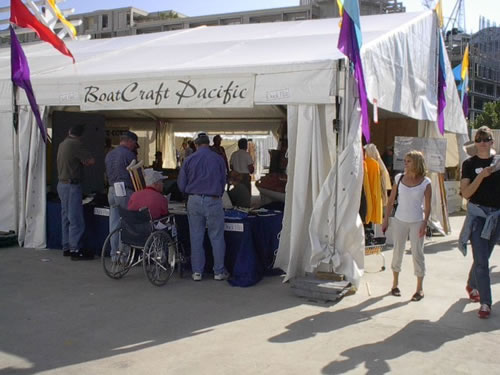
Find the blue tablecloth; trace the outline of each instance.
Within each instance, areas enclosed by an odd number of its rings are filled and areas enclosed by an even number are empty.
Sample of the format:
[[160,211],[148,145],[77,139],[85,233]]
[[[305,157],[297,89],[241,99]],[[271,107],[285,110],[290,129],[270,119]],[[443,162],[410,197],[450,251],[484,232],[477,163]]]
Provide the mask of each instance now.
[[[97,256],[100,256],[103,244],[109,233],[109,216],[94,215],[94,210],[95,206],[91,204],[85,204],[84,208],[85,232],[82,240],[84,248],[94,251]],[[46,227],[47,243],[47,247],[53,249],[62,249],[61,213],[61,204],[57,201],[47,201],[47,209],[46,213],[47,219]]]
[[[279,244],[279,234],[281,230],[283,217],[282,213],[275,213],[268,216],[251,216],[241,219],[225,218],[225,224],[243,224],[243,231],[225,230],[225,236],[226,248],[225,265],[231,276],[230,283],[235,286],[245,287],[254,285],[260,281],[264,275],[276,274],[273,269],[275,254]],[[188,253],[190,252],[189,229],[187,215],[176,215],[176,219],[179,239]],[[205,272],[212,273],[213,261],[211,245],[206,232],[204,244],[206,259]]]
[[[260,281],[264,275],[276,274],[273,269],[275,253],[278,248],[283,216],[281,211],[260,216],[250,216],[240,219],[227,217],[224,221],[228,224],[243,224],[243,231],[225,230],[226,251],[225,266],[232,276],[230,281],[231,285],[244,287],[253,285]],[[109,217],[94,214],[94,205],[88,204],[83,206],[86,228],[83,239],[83,247],[94,251],[96,255],[100,256],[103,243],[109,233]],[[60,202],[54,201],[47,201],[47,248],[61,249],[61,223]],[[178,236],[187,253],[190,253],[189,228],[187,215],[176,215]],[[206,233],[204,243],[206,254],[206,264],[205,271],[211,274],[213,266],[212,250],[208,236]]]

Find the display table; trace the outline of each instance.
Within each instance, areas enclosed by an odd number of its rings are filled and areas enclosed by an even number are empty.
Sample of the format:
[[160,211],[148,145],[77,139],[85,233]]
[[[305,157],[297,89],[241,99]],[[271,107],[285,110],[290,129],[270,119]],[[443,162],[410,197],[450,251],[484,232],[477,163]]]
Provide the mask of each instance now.
[[[254,285],[261,280],[263,276],[273,274],[273,266],[276,252],[279,245],[279,233],[281,232],[283,213],[274,213],[263,216],[249,216],[243,219],[231,218],[225,218],[225,230],[224,234],[226,245],[225,266],[231,275],[230,284],[235,286],[245,287]],[[186,215],[176,215],[176,220],[179,239],[188,253],[190,253],[190,247],[188,219]],[[205,273],[213,273],[213,260],[211,244],[207,233],[205,233],[204,245],[206,258]]]
[[[253,285],[260,281],[264,275],[273,274],[273,265],[279,242],[279,235],[281,231],[283,216],[282,212],[272,212],[259,216],[249,216],[243,219],[231,218],[225,218],[225,237],[226,247],[225,266],[232,276],[230,281],[231,285],[244,287]],[[102,247],[109,232],[108,208],[100,208],[88,203],[84,207],[85,230],[83,238],[83,247],[94,251],[96,255],[100,256]],[[59,201],[47,201],[47,247],[53,249],[62,249],[61,232],[61,206]],[[190,247],[188,219],[186,215],[175,214],[179,240],[185,248],[186,253],[190,254]],[[205,235],[204,245],[206,253],[206,266],[204,270],[208,273],[212,273],[213,265],[212,251],[208,235]]]
[[[94,251],[97,256],[100,256],[103,244],[109,233],[109,219],[108,208],[100,208],[90,204],[83,205],[84,210],[85,231],[83,237],[83,248]],[[46,225],[47,247],[51,249],[62,249],[61,210],[61,205],[59,201],[47,201],[47,209],[46,213],[47,221]]]

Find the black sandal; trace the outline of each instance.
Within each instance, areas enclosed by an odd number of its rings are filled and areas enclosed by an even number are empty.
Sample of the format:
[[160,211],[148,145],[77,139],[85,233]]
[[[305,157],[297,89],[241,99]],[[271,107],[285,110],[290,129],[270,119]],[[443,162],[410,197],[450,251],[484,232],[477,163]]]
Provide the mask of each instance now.
[[410,300],[417,302],[424,298],[424,294],[421,292],[416,292],[412,297],[412,299]]
[[394,296],[399,297],[401,296],[401,292],[400,292],[399,288],[395,287],[397,288],[392,288],[391,290],[391,294]]

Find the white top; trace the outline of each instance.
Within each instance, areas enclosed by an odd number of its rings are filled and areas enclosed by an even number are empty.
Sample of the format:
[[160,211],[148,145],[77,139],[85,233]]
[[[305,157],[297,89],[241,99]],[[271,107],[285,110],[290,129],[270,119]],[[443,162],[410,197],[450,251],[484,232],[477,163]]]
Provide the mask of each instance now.
[[245,150],[239,149],[239,150],[233,153],[230,158],[230,166],[232,166],[232,169],[239,173],[248,174],[250,173],[248,168],[248,164],[249,165],[253,164],[253,161],[249,153]]
[[[413,222],[424,221],[424,195],[426,188],[432,181],[427,177],[424,177],[424,179],[419,185],[412,187],[406,186],[403,182],[399,183],[398,204],[395,216],[400,221],[412,223]],[[395,177],[396,184],[402,178],[402,174],[400,173]]]

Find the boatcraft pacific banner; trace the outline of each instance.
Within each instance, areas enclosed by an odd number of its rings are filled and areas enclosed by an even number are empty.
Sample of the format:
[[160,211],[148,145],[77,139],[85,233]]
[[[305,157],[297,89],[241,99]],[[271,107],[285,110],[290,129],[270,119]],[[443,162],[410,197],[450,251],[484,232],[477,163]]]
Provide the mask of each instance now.
[[351,62],[354,66],[354,74],[357,84],[360,100],[362,123],[362,132],[367,143],[370,143],[370,128],[368,112],[368,105],[366,89],[360,51],[362,44],[362,38],[360,22],[360,13],[358,0],[338,0],[340,14],[342,14],[342,23],[338,41],[338,48]]
[[30,80],[30,72],[27,60],[25,55],[12,26],[9,26],[11,39],[11,69],[12,81],[16,86],[24,89],[32,110],[34,114],[44,142],[46,142],[47,135],[44,124],[43,124],[37,103],[34,94]]
[[138,109],[171,108],[249,108],[253,107],[255,76],[213,77],[208,78],[196,77],[180,77],[176,79],[154,79],[116,80],[92,82],[81,82],[80,87],[80,109],[85,110],[112,109]]

